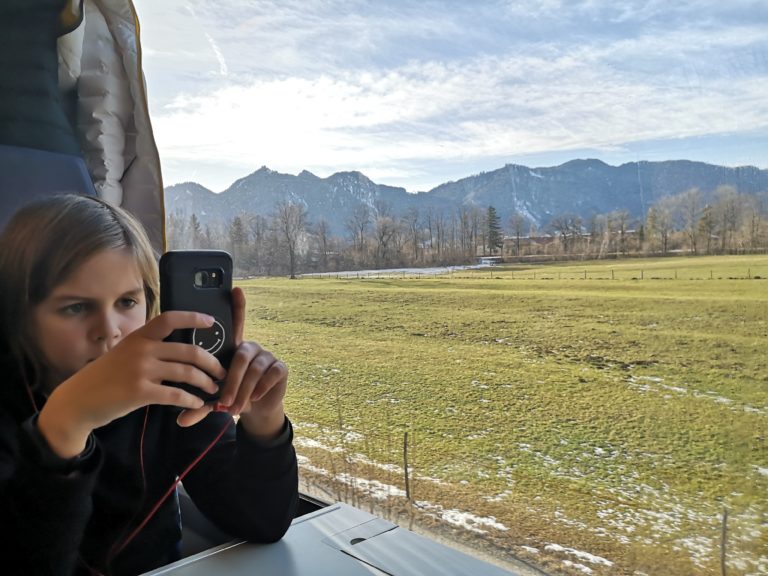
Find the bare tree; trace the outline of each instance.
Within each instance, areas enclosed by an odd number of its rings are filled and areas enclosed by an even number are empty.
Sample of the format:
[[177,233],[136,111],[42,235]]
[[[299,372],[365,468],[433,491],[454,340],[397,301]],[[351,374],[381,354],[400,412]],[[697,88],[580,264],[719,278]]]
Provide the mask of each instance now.
[[402,219],[402,223],[407,231],[411,248],[411,263],[416,264],[420,261],[421,243],[421,233],[419,211],[417,207],[411,207]]
[[375,225],[375,237],[376,243],[374,255],[376,268],[390,265],[390,245],[397,231],[397,227],[395,219],[389,215],[381,215],[376,218]]
[[206,223],[203,236],[203,243],[202,247],[206,249],[212,249],[216,245],[216,241],[214,239],[214,235],[210,225]]
[[630,215],[627,210],[619,210],[621,211],[614,212],[611,219],[615,222],[617,231],[619,236],[618,249],[623,256],[627,251],[627,232]]
[[444,258],[446,245],[446,229],[447,225],[445,217],[442,211],[438,211],[435,215],[434,222],[436,237],[437,254],[436,254],[438,262],[442,262]]
[[283,235],[280,229],[278,218],[275,216],[270,219],[265,240],[265,245],[266,251],[262,260],[266,275],[271,276],[271,275],[283,273],[286,268],[284,265],[286,248],[281,239]]
[[485,214],[479,207],[473,206],[470,213],[471,219],[471,232],[470,236],[471,240],[470,252],[469,256],[473,258],[476,254],[476,249],[479,242],[484,247],[485,243],[485,238],[482,231],[485,229]]
[[436,227],[437,211],[433,207],[429,207],[427,211],[426,220],[426,224],[428,236],[428,243],[432,258],[434,260],[435,240],[436,233],[435,229]]
[[686,236],[688,240],[690,250],[694,254],[698,254],[698,245],[697,241],[699,233],[699,222],[702,216],[703,204],[703,196],[698,188],[694,188],[680,194],[680,207],[683,225]]
[[610,238],[611,234],[606,230],[610,228],[608,215],[602,214],[592,214],[589,219],[587,230],[588,234],[588,250],[590,254],[594,254],[599,258],[603,257],[605,253],[609,251],[610,247]]
[[716,225],[714,212],[712,205],[708,205],[703,208],[701,218],[700,216],[698,227],[698,234],[706,240],[706,254],[712,254],[712,242],[716,237]]
[[276,206],[278,224],[287,246],[289,258],[289,271],[291,279],[295,279],[297,251],[299,240],[306,230],[307,222],[307,212],[304,204],[293,203],[286,201],[282,201]]
[[427,232],[429,239],[430,254],[432,262],[442,260],[445,248],[446,232],[446,225],[445,216],[442,211],[430,207],[427,211]]
[[509,219],[509,224],[512,235],[515,239],[515,256],[521,256],[520,248],[521,238],[524,234],[526,223],[525,217],[515,211]]
[[466,205],[462,205],[457,208],[457,213],[456,217],[458,228],[458,238],[459,250],[464,259],[472,256],[472,248],[474,241],[472,233],[470,210]]
[[401,266],[412,261],[412,259],[408,254],[407,246],[410,241],[410,233],[408,228],[401,218],[395,218],[395,231],[391,243],[391,262],[397,266]]
[[186,237],[187,222],[184,214],[177,210],[169,213],[167,217],[166,226],[166,235],[168,239],[168,248],[171,249],[189,248]]
[[714,206],[715,218],[717,233],[720,238],[720,247],[721,253],[732,252],[734,237],[740,225],[741,212],[740,207],[739,194],[735,188],[731,186],[719,186],[715,192],[716,201]]
[[563,248],[564,253],[568,254],[572,252],[578,239],[581,236],[582,224],[581,218],[572,214],[567,214],[554,217],[550,223],[550,227],[559,238]]
[[353,210],[352,214],[346,223],[347,230],[349,231],[352,239],[354,250],[362,257],[364,253],[365,249],[366,232],[371,222],[371,216],[369,207],[364,204],[360,204]]
[[766,213],[768,195],[759,195],[755,196],[746,197],[743,209],[744,224],[746,228],[745,234],[749,248],[754,251],[763,245],[765,227],[764,216]]
[[610,254],[615,252],[615,241],[614,237],[615,229],[615,223],[610,214],[601,215],[601,221],[600,219],[602,234],[600,256],[602,257],[606,254]]
[[248,219],[248,227],[252,241],[250,253],[250,260],[251,271],[262,275],[270,266],[269,260],[273,259],[273,253],[270,247],[270,224],[268,219],[261,215],[256,214]]
[[460,257],[461,251],[459,244],[459,225],[457,215],[451,210],[450,217],[450,221],[448,224],[447,243],[448,247],[448,257],[449,261],[454,261]]
[[668,197],[663,197],[655,204],[648,209],[646,220],[646,224],[648,231],[652,238],[658,238],[659,242],[659,247],[662,254],[666,254],[669,248],[669,241],[670,235],[673,229],[673,208],[674,202]]
[[229,225],[229,235],[230,249],[236,270],[240,264],[239,259],[241,255],[241,250],[247,241],[247,233],[241,216],[236,216]]
[[315,228],[318,245],[319,259],[319,264],[322,271],[326,271],[328,268],[328,264],[330,248],[330,226],[327,220],[321,218],[317,223]]

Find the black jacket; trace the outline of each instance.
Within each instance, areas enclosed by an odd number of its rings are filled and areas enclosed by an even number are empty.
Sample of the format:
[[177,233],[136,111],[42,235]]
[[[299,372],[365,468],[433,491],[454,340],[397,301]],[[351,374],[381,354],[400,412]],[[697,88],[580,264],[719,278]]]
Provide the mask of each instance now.
[[[110,551],[119,546],[167,491],[179,474],[205,449],[232,417],[216,412],[194,427],[182,428],[175,424],[179,409],[159,406],[138,410],[95,431],[83,458],[64,467],[36,433],[33,405],[19,378],[11,377],[0,384],[0,555],[4,560],[3,574],[10,574],[11,565],[20,566],[20,574],[48,575],[89,574],[89,567],[105,574],[123,575],[140,573],[170,562],[181,536],[178,502],[175,492],[167,499],[137,536],[110,562]],[[298,500],[298,474],[290,424],[287,420],[280,439],[267,445],[251,440],[241,426],[230,425],[224,435],[183,480],[184,487],[200,510],[225,533],[255,542],[273,542],[282,537],[293,519]],[[0,360],[1,374],[14,374],[7,361]],[[40,407],[45,398],[35,398]]]

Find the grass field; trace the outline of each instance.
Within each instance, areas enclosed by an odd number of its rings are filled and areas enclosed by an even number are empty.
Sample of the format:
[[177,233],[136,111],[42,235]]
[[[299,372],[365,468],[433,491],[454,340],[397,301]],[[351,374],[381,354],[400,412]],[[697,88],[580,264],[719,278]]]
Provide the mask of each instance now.
[[292,370],[286,408],[295,424],[303,476],[337,483],[337,497],[404,500],[403,437],[408,432],[410,494],[421,523],[435,517],[469,541],[523,558],[558,574],[719,574],[723,511],[727,508],[726,555],[729,576],[768,572],[768,256],[679,258],[487,268],[429,277],[400,276],[339,279],[261,279],[242,281],[249,303],[248,335],[275,351]]

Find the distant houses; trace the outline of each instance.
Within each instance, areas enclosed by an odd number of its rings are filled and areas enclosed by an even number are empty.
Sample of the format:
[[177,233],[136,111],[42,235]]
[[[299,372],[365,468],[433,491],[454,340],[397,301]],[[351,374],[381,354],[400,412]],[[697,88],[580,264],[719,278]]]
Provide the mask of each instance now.
[[497,264],[501,262],[506,258],[512,258],[520,256],[533,255],[545,255],[561,251],[558,237],[550,235],[542,235],[540,236],[522,236],[518,237],[510,236],[504,236],[502,243],[501,253],[496,255],[487,255],[487,251],[485,247],[481,245],[477,247],[478,264]]

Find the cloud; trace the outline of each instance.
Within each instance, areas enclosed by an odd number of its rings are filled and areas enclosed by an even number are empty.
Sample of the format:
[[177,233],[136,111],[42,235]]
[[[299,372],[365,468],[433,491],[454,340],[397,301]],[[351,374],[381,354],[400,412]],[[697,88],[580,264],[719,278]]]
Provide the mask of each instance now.
[[[663,2],[540,2],[533,11],[524,2],[480,2],[467,9],[463,3],[385,3],[287,0],[283,2],[194,3],[190,24],[175,51],[171,42],[149,45],[165,73],[149,75],[150,97],[156,85],[164,96],[153,108],[153,124],[163,160],[173,166],[218,166],[219,173],[244,174],[263,164],[294,173],[306,168],[325,176],[336,170],[359,169],[370,175],[419,175],[419,185],[444,181],[446,165],[480,166],[489,160],[567,151],[602,150],[613,154],[642,142],[684,139],[768,129],[768,61],[763,21],[740,18],[738,7],[682,1],[667,9]],[[169,0],[164,9],[186,12]],[[732,23],[724,27],[712,14]],[[180,56],[197,50],[199,57]]]
[[228,67],[225,59],[223,54],[219,48],[217,44],[211,36],[206,31],[205,36],[213,51],[219,63],[219,71],[222,76],[228,76]]
[[294,158],[298,170],[301,163],[342,168],[358,164],[421,158],[453,158],[490,155],[498,156],[562,149],[611,147],[649,138],[676,138],[731,131],[741,126],[768,126],[768,81],[765,75],[747,75],[734,87],[727,78],[711,79],[700,72],[686,72],[682,62],[676,67],[684,73],[673,85],[641,70],[615,71],[611,61],[625,53],[642,53],[649,43],[639,42],[612,50],[582,48],[559,53],[544,49],[540,55],[487,57],[463,63],[419,62],[381,74],[370,72],[340,73],[333,77],[269,79],[223,88],[205,96],[181,98],[155,118],[156,133],[166,155],[195,157],[203,147],[207,154],[222,161],[285,165],[285,157]]

